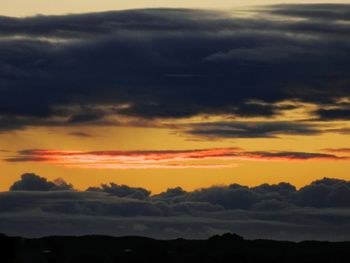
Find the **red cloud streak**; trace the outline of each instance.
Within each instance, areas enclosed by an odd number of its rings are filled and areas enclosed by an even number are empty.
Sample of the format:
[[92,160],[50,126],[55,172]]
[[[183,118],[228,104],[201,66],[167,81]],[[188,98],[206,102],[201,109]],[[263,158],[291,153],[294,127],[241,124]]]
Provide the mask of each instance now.
[[223,168],[236,166],[236,164],[204,164],[196,162],[203,160],[238,160],[261,161],[296,161],[319,160],[349,160],[349,157],[338,156],[331,154],[300,152],[274,151],[270,152],[264,151],[247,151],[237,148],[215,148],[211,149],[177,150],[173,151],[169,150],[157,151],[89,151],[91,152],[77,151],[45,150],[40,149],[20,151],[17,156],[6,159],[7,162],[32,162],[47,163],[76,168],[105,169],[161,169],[165,168],[170,169],[197,168]]
[[335,153],[350,153],[350,148],[326,148],[328,149],[323,149],[323,151]]

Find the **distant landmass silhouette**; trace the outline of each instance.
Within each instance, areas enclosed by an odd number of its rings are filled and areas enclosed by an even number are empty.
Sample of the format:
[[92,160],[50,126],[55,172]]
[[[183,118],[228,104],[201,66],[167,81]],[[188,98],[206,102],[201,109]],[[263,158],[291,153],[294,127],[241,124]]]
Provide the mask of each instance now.
[[186,240],[181,238],[173,240],[158,240],[142,237],[83,236],[79,237],[67,236],[55,236],[32,239],[17,237],[11,237],[0,234],[1,256],[0,262],[8,263],[75,263],[79,262],[88,263],[139,262],[209,262],[243,262],[247,263],[252,262],[291,262],[295,263],[306,262],[349,262],[350,257],[350,242],[331,242],[311,241],[295,242],[264,240],[247,240],[236,234],[227,233],[220,236],[216,235],[206,240]]

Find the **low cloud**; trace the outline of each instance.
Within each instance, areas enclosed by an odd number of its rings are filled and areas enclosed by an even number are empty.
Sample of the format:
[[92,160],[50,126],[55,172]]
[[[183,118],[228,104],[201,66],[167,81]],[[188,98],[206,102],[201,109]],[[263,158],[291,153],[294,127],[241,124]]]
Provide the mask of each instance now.
[[[252,210],[258,205],[260,209],[267,207],[280,206],[280,209],[291,206],[323,208],[342,207],[350,207],[350,181],[330,178],[323,178],[301,188],[298,191],[295,186],[284,182],[272,185],[268,184],[264,184],[252,187],[243,186],[238,184],[233,184],[226,186],[214,186],[191,191],[185,191],[181,187],[171,188],[165,191],[155,195],[151,195],[151,191],[140,187],[132,187],[125,185],[119,185],[112,182],[109,184],[103,184],[98,187],[89,187],[83,192],[78,192],[88,195],[98,194],[102,196],[109,196],[127,200],[130,199],[160,204],[175,205],[175,204],[184,203],[189,206],[193,205],[199,207],[198,203],[208,203],[213,205],[217,205],[216,209],[235,209]],[[13,183],[9,190],[12,192],[19,191],[24,191],[44,192],[53,191],[57,192],[64,191],[76,192],[71,184],[67,183],[62,179],[57,179],[53,181],[49,181],[44,177],[31,173],[21,175],[21,179]],[[286,205],[283,208],[282,203]]]
[[235,184],[227,186],[218,186],[197,190],[190,192],[181,191],[181,189],[171,189],[153,197],[156,200],[161,200],[168,203],[177,203],[185,201],[207,202],[212,204],[219,205],[226,209],[261,210],[281,210],[292,207],[306,207],[325,208],[350,207],[350,182],[337,179],[324,178],[324,179],[315,181],[298,190],[293,185],[286,183],[282,183],[274,185],[265,184],[254,187],[248,187]]
[[130,187],[126,185],[120,185],[113,183],[108,184],[110,185],[103,184],[99,187],[90,187],[85,191],[102,192],[103,192],[111,194],[120,197],[126,197],[138,199],[145,199],[149,197],[151,192],[143,188],[140,188]]
[[17,181],[10,187],[10,191],[54,191],[73,190],[73,186],[70,184],[66,183],[63,179],[59,178],[53,181],[49,181],[45,178],[37,175],[33,173],[26,173],[21,176],[21,179]]
[[[178,237],[197,238],[206,238],[212,235],[230,231],[235,232],[248,238],[268,238],[293,240],[312,239],[345,240],[350,238],[350,182],[337,179],[324,178],[316,181],[298,190],[292,184],[282,183],[272,185],[266,184],[254,187],[248,187],[236,184],[225,186],[216,186],[190,191],[185,191],[179,187],[170,189],[157,195],[150,195],[146,189],[119,185],[113,183],[96,188],[90,188],[86,191],[52,191],[47,187],[39,186],[45,191],[37,191],[38,187],[23,187],[21,191],[0,192],[0,231],[9,234],[32,236],[74,234],[143,235],[160,238],[174,238]],[[42,177],[25,175],[25,180],[44,181]]]

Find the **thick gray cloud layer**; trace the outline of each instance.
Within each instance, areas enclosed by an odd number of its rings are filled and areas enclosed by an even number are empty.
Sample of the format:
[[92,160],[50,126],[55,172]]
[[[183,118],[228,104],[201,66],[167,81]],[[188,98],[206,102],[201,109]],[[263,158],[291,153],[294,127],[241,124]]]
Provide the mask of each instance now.
[[[339,103],[338,99],[350,96],[349,84],[350,34],[348,5],[305,5],[286,6],[282,5],[259,11],[258,15],[265,15],[266,19],[232,17],[225,13],[183,9],[163,10],[139,10],[60,16],[43,16],[23,18],[1,17],[0,40],[0,130],[18,129],[30,125],[81,125],[85,123],[106,123],[105,115],[128,115],[146,118],[170,118],[187,117],[200,114],[229,114],[246,117],[259,116],[273,116],[285,108],[274,103],[286,100],[296,100],[334,107],[331,111],[319,110],[314,113],[316,117],[323,119],[348,119],[349,104]],[[298,125],[294,133],[313,133],[315,129]],[[283,16],[284,20],[269,19],[274,15]],[[193,133],[203,133],[199,130]]]
[[[23,191],[13,191],[0,193],[0,232],[11,234],[31,236],[39,236],[53,234],[89,234],[132,235],[143,235],[161,238],[187,237],[192,238],[205,238],[211,235],[231,231],[236,232],[249,238],[271,238],[296,240],[315,239],[345,240],[350,238],[350,182],[336,179],[325,178],[314,182],[298,190],[294,186],[287,183],[272,185],[265,184],[255,187],[247,187],[235,184],[227,186],[216,186],[189,192],[177,187],[159,194],[150,196],[148,190],[113,184],[92,188],[82,192],[74,191],[52,191],[42,186],[34,188],[30,185],[38,184],[38,180],[45,181],[41,177],[34,175],[27,175],[14,185],[25,182],[27,186],[22,188]],[[46,184],[51,183],[45,180]]]

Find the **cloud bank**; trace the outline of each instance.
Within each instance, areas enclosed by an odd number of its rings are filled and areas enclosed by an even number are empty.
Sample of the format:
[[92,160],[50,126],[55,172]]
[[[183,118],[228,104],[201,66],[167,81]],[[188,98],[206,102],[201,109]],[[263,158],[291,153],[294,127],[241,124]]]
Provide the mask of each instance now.
[[211,235],[231,231],[249,238],[267,238],[297,240],[307,239],[348,240],[350,236],[350,181],[326,178],[313,182],[298,190],[292,184],[282,183],[273,185],[265,184],[254,187],[248,187],[236,184],[225,186],[216,186],[187,192],[179,187],[170,189],[157,195],[151,195],[147,189],[115,184],[103,185],[99,187],[91,187],[84,191],[76,191],[69,189],[56,189],[46,186],[55,184],[35,174],[24,174],[21,179],[13,184],[10,191],[0,193],[0,232],[14,235],[37,236],[58,234],[59,235],[101,234],[116,235],[143,235],[160,238],[174,238],[178,237],[197,238],[206,238]]

